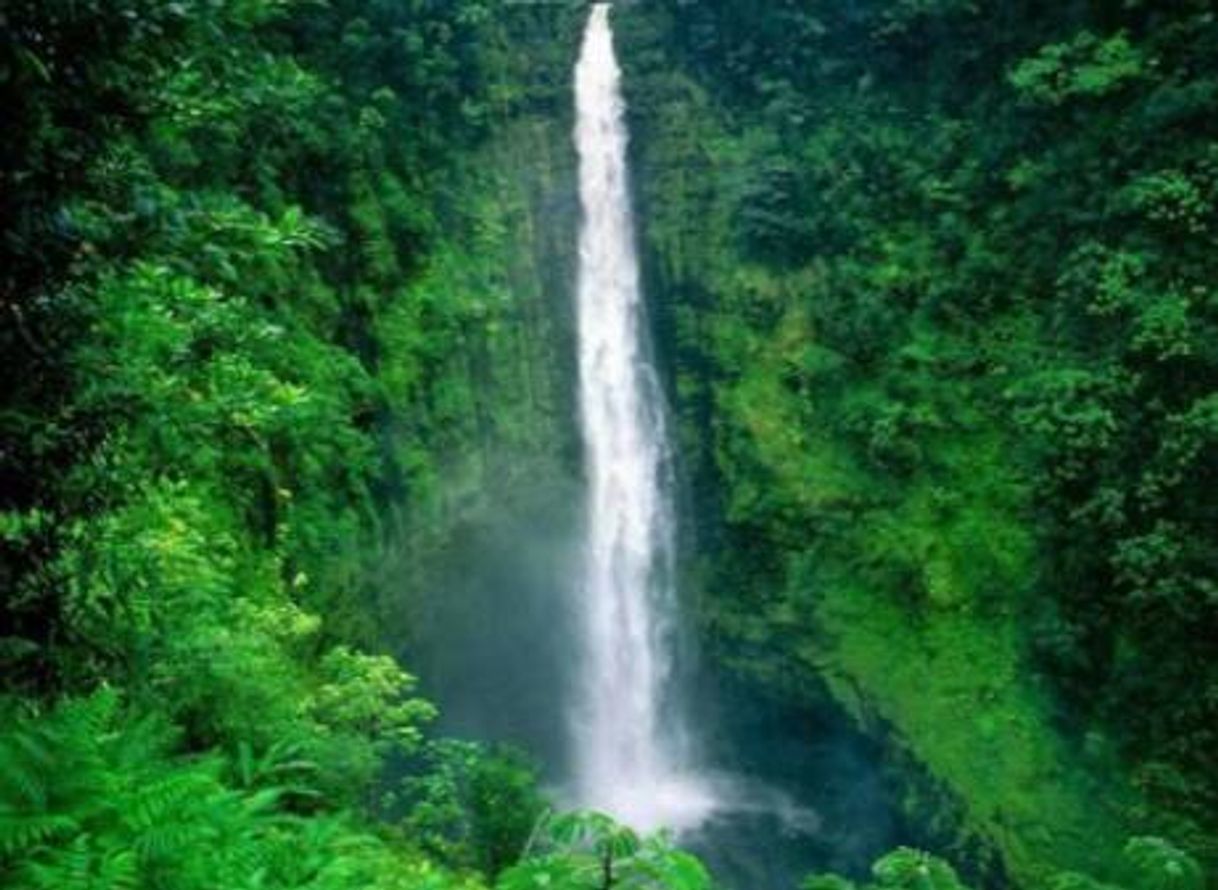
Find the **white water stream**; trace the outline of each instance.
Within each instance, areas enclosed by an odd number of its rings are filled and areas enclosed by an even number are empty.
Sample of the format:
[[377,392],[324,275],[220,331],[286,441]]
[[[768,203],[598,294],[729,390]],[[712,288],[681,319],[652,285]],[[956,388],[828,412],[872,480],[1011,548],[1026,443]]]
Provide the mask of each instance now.
[[586,539],[579,589],[582,642],[574,720],[575,804],[602,811],[643,832],[665,827],[678,831],[694,829],[715,809],[715,797],[692,769],[684,740],[688,729],[670,680],[678,604],[673,579],[674,523],[664,403],[648,352],[628,180],[625,110],[607,3],[593,6],[575,76],[582,221],[579,244],[578,313],[580,399],[587,482]]

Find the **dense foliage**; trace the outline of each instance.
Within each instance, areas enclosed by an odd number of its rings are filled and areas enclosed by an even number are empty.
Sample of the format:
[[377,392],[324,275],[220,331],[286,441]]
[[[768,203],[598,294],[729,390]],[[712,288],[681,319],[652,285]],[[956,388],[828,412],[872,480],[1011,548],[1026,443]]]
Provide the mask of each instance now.
[[1216,460],[1215,139],[1218,27],[1210,3],[868,2],[707,2],[655,4],[634,18],[631,63],[652,293],[662,296],[662,340],[676,344],[670,359],[699,508],[705,633],[724,657],[791,695],[816,696],[823,683],[867,725],[887,728],[942,788],[927,815],[959,808],[958,824],[994,850],[993,868],[1030,881],[1063,867],[1115,879],[1126,835],[1164,832],[1213,864],[1218,812],[1218,674],[1211,654],[1218,631],[1214,489]]
[[[493,514],[498,546],[516,548],[523,515],[569,516],[573,470],[569,289],[574,201],[568,129],[569,73],[582,6],[462,0],[6,0],[0,13],[0,597],[0,886],[19,888],[638,888],[706,890],[711,877],[664,835],[645,839],[599,815],[550,815],[524,755],[428,735],[435,710],[396,657],[443,621],[487,622],[476,602],[443,603],[428,587]],[[1218,20],[1207,2],[989,0],[649,0],[615,12],[628,65],[648,276],[696,507],[701,630],[711,655],[793,701],[831,698],[910,763],[909,814],[984,881],[1063,890],[1201,890],[1218,835],[1218,600],[1215,234],[1218,226]],[[807,890],[964,890],[947,863],[905,848],[879,861],[871,878],[811,877]]]
[[533,768],[516,755],[422,737],[435,709],[414,695],[414,679],[379,649],[396,641],[379,632],[375,572],[393,541],[384,524],[408,501],[422,509],[445,445],[436,430],[473,415],[465,364],[452,358],[453,345],[487,336],[510,310],[478,303],[493,283],[436,294],[426,277],[440,246],[440,223],[472,229],[489,210],[446,210],[445,189],[467,187],[452,153],[475,151],[493,122],[554,106],[553,86],[543,67],[506,55],[510,40],[562,30],[528,11],[494,20],[486,3],[384,2],[17,0],[0,10],[0,90],[5,108],[0,175],[0,292],[3,407],[0,411],[0,564],[4,729],[0,736],[0,884],[17,887],[457,887],[488,880],[517,856],[542,809]]

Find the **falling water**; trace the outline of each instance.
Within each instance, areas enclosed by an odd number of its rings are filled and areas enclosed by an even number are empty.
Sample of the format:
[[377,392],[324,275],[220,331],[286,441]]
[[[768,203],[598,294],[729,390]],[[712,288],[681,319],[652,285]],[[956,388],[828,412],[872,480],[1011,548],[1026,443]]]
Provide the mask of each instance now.
[[644,342],[643,310],[627,178],[624,106],[607,5],[592,8],[576,73],[577,128],[582,212],[578,290],[580,398],[588,490],[585,553],[579,593],[583,630],[578,702],[574,722],[576,804],[603,811],[644,832],[663,826],[679,830],[695,827],[712,811],[714,800],[704,783],[691,773],[683,739],[686,727],[669,683],[676,603],[673,576],[674,526],[663,400]]

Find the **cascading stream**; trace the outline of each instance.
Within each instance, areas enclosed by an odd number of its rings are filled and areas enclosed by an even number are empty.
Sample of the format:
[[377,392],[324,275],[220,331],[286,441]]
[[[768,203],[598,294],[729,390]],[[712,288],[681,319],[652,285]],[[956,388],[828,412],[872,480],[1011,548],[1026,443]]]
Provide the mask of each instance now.
[[585,552],[579,592],[583,634],[577,707],[574,720],[575,804],[609,813],[642,832],[664,827],[680,830],[695,828],[714,808],[714,796],[690,770],[684,746],[685,723],[669,681],[677,605],[673,575],[674,526],[663,398],[645,347],[642,298],[627,174],[627,132],[608,4],[596,4],[591,11],[576,72],[577,127],[582,215],[579,249],[578,320],[581,417],[588,487]]

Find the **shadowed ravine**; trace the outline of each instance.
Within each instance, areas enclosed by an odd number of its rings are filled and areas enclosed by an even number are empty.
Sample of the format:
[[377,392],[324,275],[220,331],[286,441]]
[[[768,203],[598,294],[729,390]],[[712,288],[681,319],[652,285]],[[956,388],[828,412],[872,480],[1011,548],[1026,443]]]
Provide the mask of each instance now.
[[[677,589],[683,534],[677,489],[672,427],[658,370],[672,343],[655,338],[637,253],[638,223],[633,215],[627,116],[609,6],[595,6],[587,22],[574,75],[576,169],[550,183],[540,205],[579,201],[579,238],[571,236],[577,218],[537,210],[539,232],[550,227],[576,261],[569,286],[550,281],[556,300],[570,300],[579,440],[576,480],[511,494],[502,479],[492,485],[504,502],[460,531],[442,563],[431,567],[433,583],[446,594],[434,597],[421,650],[423,680],[442,705],[443,729],[458,736],[517,743],[541,759],[545,779],[559,805],[607,812],[642,833],[666,828],[706,860],[723,886],[745,890],[791,888],[808,872],[827,869],[858,873],[901,835],[890,790],[880,778],[879,755],[835,708],[794,709],[740,681],[729,679],[683,650],[692,616],[680,612],[694,591]],[[541,160],[508,151],[501,164],[527,171]],[[541,253],[538,268],[561,265],[569,258]]]

